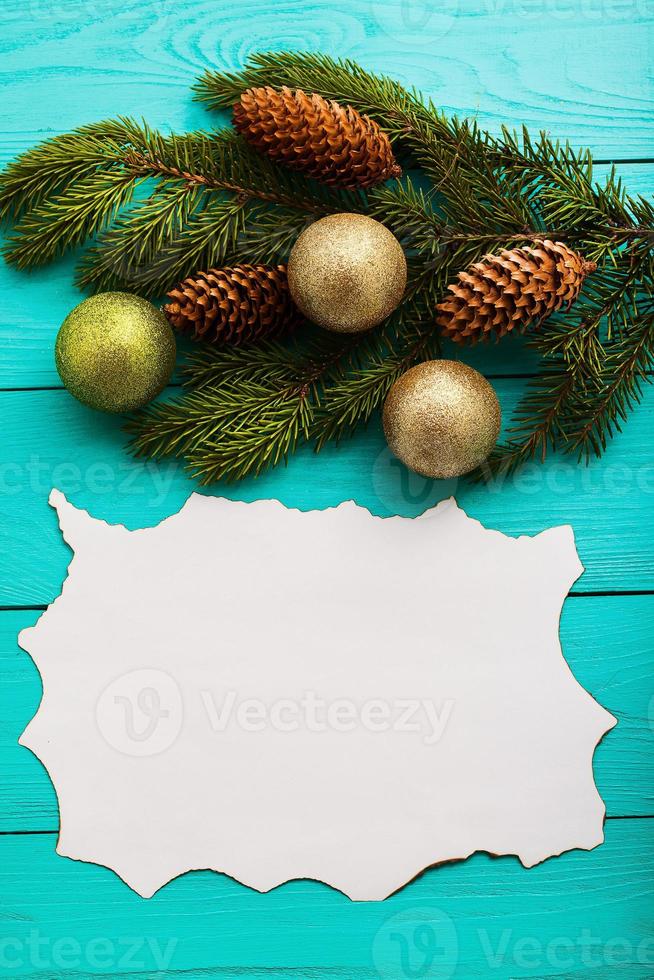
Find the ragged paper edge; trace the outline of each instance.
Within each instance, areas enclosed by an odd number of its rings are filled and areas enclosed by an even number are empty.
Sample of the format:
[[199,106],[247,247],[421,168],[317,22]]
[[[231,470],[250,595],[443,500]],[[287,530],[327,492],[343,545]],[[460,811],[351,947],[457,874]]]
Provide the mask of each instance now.
[[[560,638],[560,623],[564,602],[568,592],[585,570],[579,557],[573,527],[568,524],[549,527],[532,535],[523,534],[514,536],[493,528],[487,528],[479,519],[470,517],[451,495],[415,518],[399,515],[377,515],[350,499],[321,510],[332,511],[351,509],[360,510],[373,520],[388,521],[416,521],[434,518],[441,511],[452,507],[468,522],[474,523],[486,534],[499,536],[516,544],[526,539],[533,541],[562,533],[569,534],[571,553],[577,565],[570,569],[571,578],[561,597],[557,620],[557,633],[560,655],[572,680],[582,693],[593,702],[605,718],[591,751],[590,763],[594,788],[603,809],[602,825],[597,840],[587,846],[578,845],[548,854],[534,862],[526,862],[518,852],[504,851],[497,853],[481,848],[473,848],[461,856],[443,858],[402,873],[379,900],[384,900],[433,869],[445,864],[463,861],[478,853],[498,857],[516,857],[525,868],[531,868],[553,857],[576,850],[592,851],[606,840],[603,830],[606,817],[606,806],[598,790],[594,770],[594,755],[604,736],[618,724],[618,720],[585,689],[577,679],[563,654]],[[97,526],[102,532],[117,530],[129,534],[146,534],[180,517],[193,498],[209,501],[220,500],[239,506],[275,505],[284,510],[299,513],[315,513],[320,511],[289,507],[278,500],[270,498],[250,502],[218,497],[192,492],[177,511],[148,527],[131,530],[121,523],[111,523],[105,519],[93,517],[87,510],[73,505],[59,489],[53,487],[47,501],[57,514],[59,527],[65,542],[71,548],[72,554],[59,595],[49,604],[34,625],[18,633],[18,644],[33,660],[43,686],[43,679],[37,663],[27,645],[28,634],[38,626],[42,619],[63,595],[71,576],[76,554],[74,537],[66,520],[66,514],[75,514],[73,520]],[[90,856],[68,853],[61,846],[61,828],[55,853],[68,859],[103,868],[115,875],[144,899],[150,898],[167,885],[189,873],[207,871],[221,874],[260,893],[266,893],[292,881],[313,880],[325,885],[355,901],[371,901],[352,892],[334,882],[305,876],[275,878],[263,888],[233,870],[210,867],[184,867],[152,888],[142,888],[114,868],[110,868]],[[30,730],[37,719],[43,702],[44,689],[37,708],[17,743],[30,750],[47,772],[53,786],[59,811],[61,807],[54,779],[47,765],[40,756],[36,738],[30,738]]]

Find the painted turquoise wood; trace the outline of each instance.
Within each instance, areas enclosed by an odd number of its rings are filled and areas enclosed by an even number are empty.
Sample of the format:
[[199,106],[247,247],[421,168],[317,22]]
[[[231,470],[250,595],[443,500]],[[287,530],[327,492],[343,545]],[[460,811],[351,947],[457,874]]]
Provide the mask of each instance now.
[[145,114],[153,125],[169,124],[184,129],[206,124],[203,110],[187,100],[188,86],[208,62],[237,70],[249,53],[262,49],[301,48],[348,56],[429,92],[446,111],[476,116],[483,125],[497,128],[503,123],[548,129],[609,159],[637,159],[653,156],[650,57],[653,29],[651,8],[639,2],[504,0],[486,4],[475,0],[444,0],[436,5],[416,0],[245,0],[238,4],[208,0],[173,2],[166,0],[57,0],[33,0],[29,8],[3,3],[0,15],[3,73],[10,78],[3,125],[8,137],[1,151],[8,158],[32,144],[33,133],[58,132],[84,121],[120,114]]
[[[610,445],[604,459],[580,468],[574,459],[550,459],[544,467],[535,462],[514,477],[482,486],[456,481],[431,482],[406,472],[389,454],[377,422],[340,446],[329,446],[317,458],[309,448],[301,450],[287,465],[251,481],[212,490],[237,499],[274,497],[299,508],[328,507],[350,497],[381,516],[396,513],[412,516],[453,493],[470,514],[511,534],[534,533],[553,523],[572,523],[586,572],[574,588],[583,591],[654,588],[654,570],[651,559],[651,517],[654,494],[654,468],[649,437],[654,419],[654,388],[646,389],[644,400],[619,438]],[[58,593],[69,557],[46,499],[51,486],[58,485],[76,504],[90,509],[96,516],[133,527],[155,523],[180,507],[194,485],[174,462],[136,464],[125,454],[121,419],[94,414],[76,403],[66,391],[28,392],[0,392],[0,413],[6,432],[0,452],[0,592],[0,605],[40,604],[49,601]],[[517,378],[495,382],[507,418],[525,382]]]
[[[179,507],[193,484],[173,467],[137,464],[124,454],[120,421],[86,412],[62,390],[28,390],[59,385],[51,360],[55,328],[79,297],[72,286],[69,259],[26,277],[0,266],[0,673],[0,976],[37,978],[107,976],[288,980],[527,977],[644,980],[653,976],[654,724],[652,689],[654,582],[652,517],[654,388],[602,460],[586,469],[555,459],[499,486],[436,485],[408,475],[390,459],[377,426],[317,458],[304,451],[284,470],[221,492],[243,499],[273,496],[300,508],[326,507],[352,496],[376,513],[413,515],[452,492],[472,515],[511,534],[532,533],[555,523],[572,523],[586,571],[563,608],[562,647],[579,681],[620,719],[595,754],[595,775],[608,809],[605,845],[590,853],[572,852],[527,871],[513,859],[475,855],[471,860],[430,870],[385,903],[354,903],[316,882],[295,882],[262,896],[222,876],[200,872],[175,881],[146,903],[105,870],[59,858],[54,853],[58,820],[54,794],[45,770],[15,741],[39,702],[40,678],[16,644],[15,633],[39,615],[25,606],[47,603],[59,592],[70,556],[45,498],[53,482],[97,516],[133,527],[153,524]],[[474,115],[487,126],[527,124],[591,148],[599,159],[619,161],[630,191],[651,195],[653,166],[651,57],[654,13],[639,0],[443,0],[245,0],[237,5],[218,0],[33,0],[28,4],[0,4],[0,164],[45,137],[91,120],[121,113],[143,115],[154,125],[182,130],[210,125],[214,118],[189,100],[189,83],[209,63],[237,69],[251,51],[291,46],[349,56],[421,88],[447,110]],[[495,379],[505,413],[515,403],[524,380],[536,365],[519,340],[465,357]]]
[[649,820],[607,821],[605,844],[590,852],[571,852],[527,871],[513,858],[494,859],[479,853],[464,864],[432,869],[383,903],[352,903],[337,892],[314,882],[291,882],[263,896],[214,873],[197,872],[173,881],[148,902],[136,897],[108,870],[55,857],[53,836],[0,836],[3,906],[10,910],[3,927],[4,949],[13,976],[82,978],[96,974],[150,980],[160,976],[182,980],[356,980],[460,977],[466,980],[563,977],[578,980],[652,980],[654,945],[648,935],[648,896],[654,871],[654,822]]

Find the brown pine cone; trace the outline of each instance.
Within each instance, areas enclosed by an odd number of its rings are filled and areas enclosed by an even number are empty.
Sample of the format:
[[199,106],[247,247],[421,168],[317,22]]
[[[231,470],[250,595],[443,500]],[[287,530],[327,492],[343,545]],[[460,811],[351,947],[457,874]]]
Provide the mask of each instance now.
[[291,299],[287,281],[286,266],[242,265],[235,267],[199,272],[180,283],[167,294],[169,302],[162,308],[173,327],[180,332],[190,334],[196,340],[236,346],[276,337],[297,323],[299,315]]
[[452,295],[438,304],[436,321],[446,336],[459,343],[473,344],[494,336],[498,339],[514,329],[522,331],[531,323],[538,323],[565,304],[571,305],[579,295],[585,276],[596,269],[596,264],[588,261],[563,243],[544,240],[528,246],[502,251],[495,255],[487,255],[468,269],[458,274],[458,281],[447,286]]
[[255,148],[275,160],[328,184],[334,184],[351,189],[367,187],[402,174],[395,160],[389,139],[376,123],[350,106],[341,107],[338,103],[319,96],[284,87],[279,91],[270,87],[248,88],[234,107],[233,121],[236,128]]

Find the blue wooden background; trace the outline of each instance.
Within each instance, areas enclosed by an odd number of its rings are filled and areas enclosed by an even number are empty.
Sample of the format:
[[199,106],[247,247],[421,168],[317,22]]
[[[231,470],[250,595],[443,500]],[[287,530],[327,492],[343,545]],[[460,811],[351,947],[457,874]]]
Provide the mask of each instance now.
[[[124,455],[120,421],[88,412],[61,389],[51,356],[56,329],[78,297],[71,284],[71,261],[28,276],[0,268],[0,976],[42,978],[87,976],[347,980],[352,978],[495,977],[653,978],[654,766],[653,626],[654,388],[602,460],[582,469],[563,458],[528,467],[515,478],[484,488],[431,483],[408,474],[389,457],[378,426],[318,458],[303,452],[285,469],[227,491],[242,500],[271,495],[300,508],[325,507],[351,496],[375,512],[413,515],[452,491],[470,514],[511,534],[532,533],[557,522],[571,522],[586,571],[565,605],[561,628],[564,651],[577,677],[620,721],[595,753],[596,780],[607,805],[606,844],[590,853],[573,851],[526,872],[515,859],[477,855],[466,862],[431,869],[386,902],[356,904],[317,882],[293,882],[263,896],[212,872],[187,875],[144,902],[107,870],[55,856],[58,811],[48,774],[16,740],[39,704],[40,678],[14,638],[58,592],[70,557],[46,501],[53,484],[96,515],[134,527],[153,524],[179,507],[192,486],[175,467],[137,464]],[[651,193],[654,183],[651,55],[654,15],[650,0],[239,0],[3,0],[0,4],[0,155],[2,164],[39,140],[89,121],[118,114],[144,115],[152,125],[181,130],[209,125],[212,120],[190,98],[189,85],[207,64],[236,69],[251,51],[289,47],[346,55],[422,88],[447,110],[473,115],[490,128],[523,122],[592,149],[601,164],[616,160],[632,192]],[[535,363],[515,341],[469,358],[494,381],[506,412],[513,405]]]

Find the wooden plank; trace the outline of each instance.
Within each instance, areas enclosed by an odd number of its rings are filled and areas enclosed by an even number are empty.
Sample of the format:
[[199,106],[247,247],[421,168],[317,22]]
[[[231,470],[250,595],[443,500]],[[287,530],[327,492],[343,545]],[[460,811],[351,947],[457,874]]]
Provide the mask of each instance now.
[[[262,896],[216,874],[198,873],[172,883],[150,902],[142,901],[106,870],[55,857],[55,836],[1,832],[56,828],[56,804],[48,777],[34,758],[15,744],[17,735],[36,707],[40,687],[35,669],[15,645],[15,632],[39,614],[0,612],[0,974],[51,980],[56,976],[235,978],[258,980],[436,977],[512,977],[646,980],[654,975],[651,927],[654,822],[650,819],[608,820],[606,844],[591,853],[574,852],[525,872],[514,859],[478,855],[466,863],[433,869],[385,903],[353,903],[318,883],[296,882]],[[55,5],[36,0],[27,7],[5,3],[0,10],[0,62],[4,85],[0,159],[4,162],[46,136],[118,112],[144,115],[155,125],[184,129],[207,125],[212,117],[189,101],[189,84],[210,60],[237,69],[248,51],[290,45],[350,56],[425,89],[447,110],[477,115],[483,125],[526,124],[592,147],[599,158],[652,159],[652,9],[626,0],[559,0],[554,4],[452,0],[428,5],[395,0],[245,0],[239,5],[133,0],[61,0]],[[650,448],[654,399],[652,392],[602,462],[585,470],[568,463],[535,468],[506,486],[483,489],[431,484],[410,476],[388,457],[378,427],[318,460],[305,452],[283,472],[221,492],[244,499],[273,495],[296,507],[324,507],[351,495],[378,513],[416,513],[453,490],[470,513],[511,533],[531,533],[556,522],[572,522],[587,571],[577,589],[652,589],[651,496],[654,486]],[[57,392],[0,394],[4,435],[0,463],[0,603],[46,602],[59,591],[69,557],[44,498],[53,481],[95,514],[133,526],[154,523],[178,507],[193,485],[167,467],[134,465],[124,454],[119,421],[88,412]],[[595,754],[596,780],[613,814],[652,814],[651,691],[652,596],[584,597],[567,601],[562,620],[562,644],[577,678],[621,719]],[[51,350],[57,326],[79,297],[72,288],[70,263],[28,276],[0,270],[4,314],[0,322],[0,388],[57,385]],[[534,370],[518,344],[503,344],[469,360],[494,375]],[[629,188],[649,195],[653,187],[651,167],[629,169]],[[498,382],[504,407],[515,401],[521,382]]]
[[[429,481],[410,473],[389,454],[378,423],[338,446],[328,446],[319,457],[304,446],[288,465],[234,485],[217,485],[211,492],[245,500],[273,497],[300,509],[325,508],[350,497],[377,514],[416,515],[439,500],[456,493],[460,505],[484,523],[511,534],[532,534],[554,524],[571,523],[576,533],[579,553],[587,571],[574,588],[587,591],[654,589],[651,513],[654,478],[650,436],[654,422],[654,390],[648,385],[643,400],[603,458],[585,467],[572,458],[552,459],[544,466],[535,461],[513,477],[497,480],[485,486],[459,481]],[[65,391],[0,392],[0,409],[4,430],[0,461],[0,605],[19,606],[47,603],[59,592],[70,555],[60,536],[53,512],[46,501],[53,484],[96,516],[135,527],[154,524],[177,509],[196,486],[175,462],[134,461],[126,452],[121,419],[86,410]],[[507,419],[526,382],[511,379],[498,381],[496,387]]]
[[[654,661],[651,638],[654,633],[654,595],[639,596],[571,598],[565,603],[561,626],[561,640],[564,654],[577,680],[620,720],[617,728],[607,735],[596,751],[595,762],[596,783],[610,816],[641,816],[654,814],[654,755],[651,751],[653,716],[649,705]],[[58,829],[58,814],[55,795],[48,777],[41,765],[31,753],[17,744],[18,737],[36,711],[41,695],[40,678],[29,656],[17,647],[16,633],[38,620],[39,612],[4,611],[0,618],[0,833],[14,831],[52,831]]]
[[108,870],[56,857],[53,836],[0,836],[0,890],[2,894],[0,955],[8,975],[45,980],[55,976],[170,977],[263,980],[315,980],[365,978],[472,978],[565,977],[580,980],[645,980],[653,975],[654,945],[650,931],[654,869],[654,820],[626,820],[607,823],[605,844],[592,852],[571,852],[527,871],[513,858],[493,859],[480,853],[466,862],[433,868],[385,902],[355,903],[316,882],[293,882],[263,896],[215,873],[199,872],[175,880],[148,902],[138,898]]
[[482,4],[466,0],[445,0],[436,6],[393,0],[379,4],[363,0],[286,0],[243,0],[236,10],[229,4],[204,4],[183,0],[170,6],[157,0],[116,4],[114,0],[96,0],[91,7],[76,0],[63,0],[54,8],[40,0],[29,17],[19,5],[4,4],[0,13],[4,82],[2,150],[5,160],[34,142],[34,135],[61,131],[87,121],[121,113],[147,117],[152,124],[186,129],[206,124],[201,108],[190,103],[188,87],[209,62],[237,70],[249,52],[287,47],[315,50],[356,59],[374,70],[384,71],[432,96],[446,111],[477,116],[482,125],[496,129],[503,123],[548,129],[558,137],[591,147],[599,157],[618,159],[653,157],[650,57],[653,29],[652,13],[647,5],[622,2],[559,0],[555,5],[513,1]]

